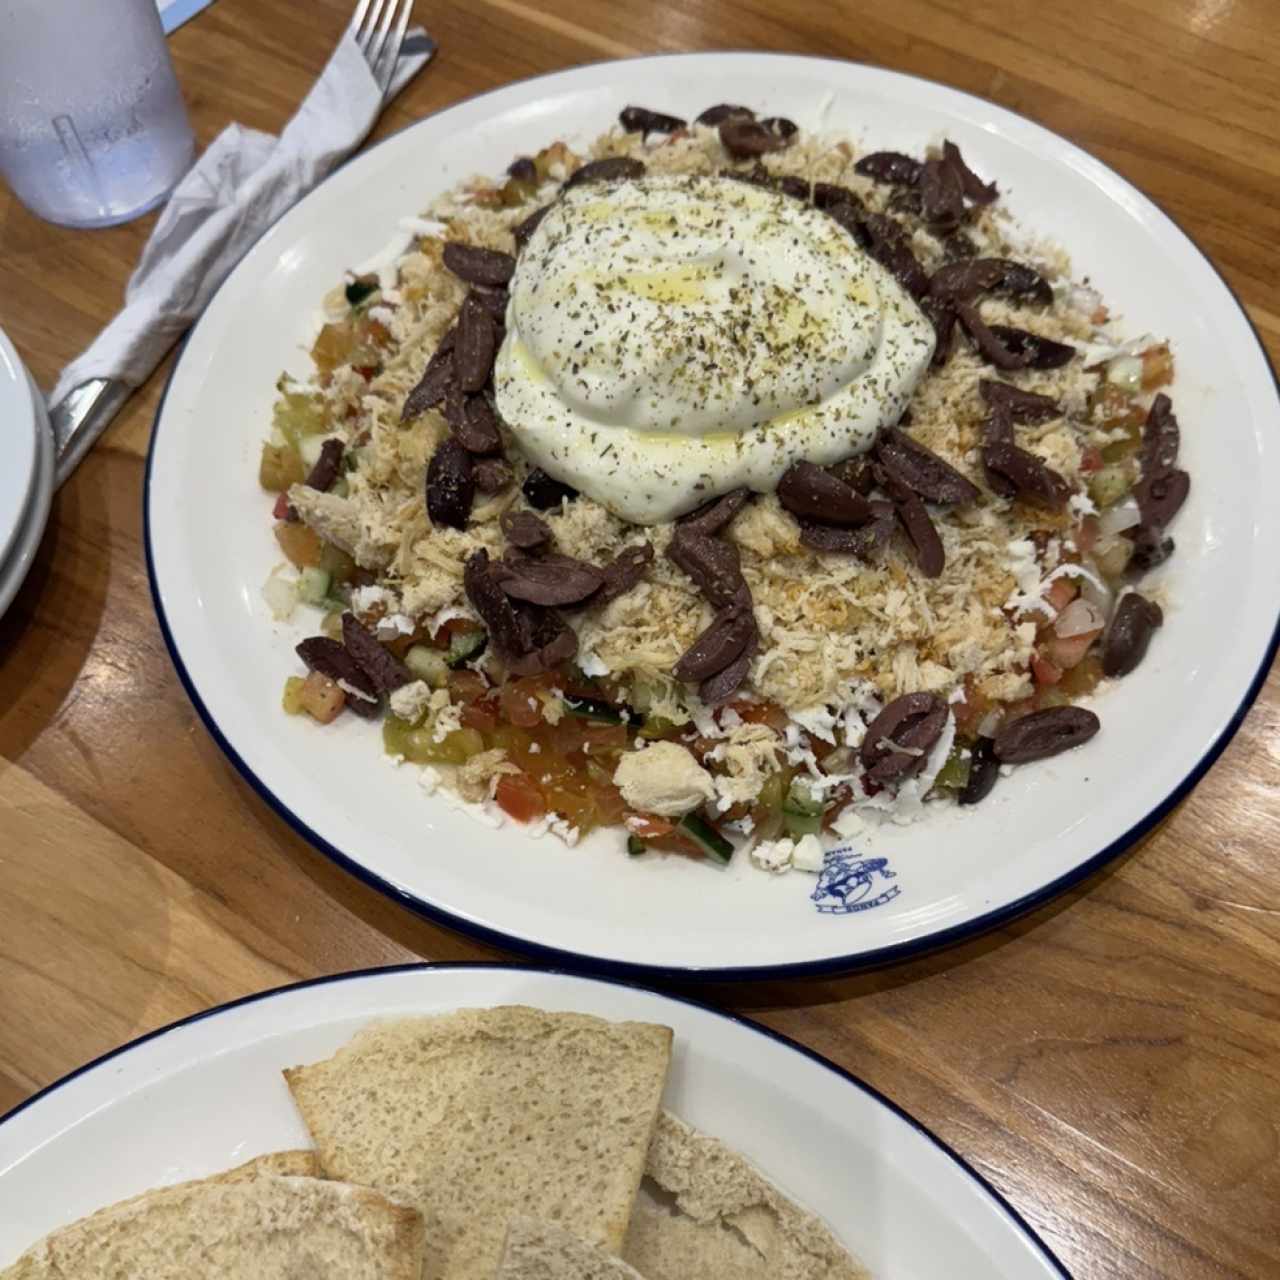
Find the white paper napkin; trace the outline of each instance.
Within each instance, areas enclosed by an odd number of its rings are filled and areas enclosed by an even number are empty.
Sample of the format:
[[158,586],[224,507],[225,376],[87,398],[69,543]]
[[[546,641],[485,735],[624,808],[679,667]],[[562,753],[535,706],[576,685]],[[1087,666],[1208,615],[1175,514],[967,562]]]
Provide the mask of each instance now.
[[[236,263],[278,217],[346,158],[366,137],[384,106],[376,81],[352,37],[346,33],[318,81],[279,138],[233,124],[222,132],[173,192],[126,288],[126,305],[84,353],[64,369],[49,400],[54,405],[72,389],[92,379],[105,378],[136,386],[144,381],[191,324]],[[410,28],[387,99],[394,97],[433,55],[435,45],[421,28]]]

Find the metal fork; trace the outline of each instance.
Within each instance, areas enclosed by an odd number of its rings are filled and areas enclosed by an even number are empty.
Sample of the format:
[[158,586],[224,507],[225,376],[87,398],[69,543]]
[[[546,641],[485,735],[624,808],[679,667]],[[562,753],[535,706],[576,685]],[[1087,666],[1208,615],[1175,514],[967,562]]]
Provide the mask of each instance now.
[[412,10],[413,0],[359,0],[350,27],[351,33],[369,65],[385,99],[405,37]]
[[[75,388],[50,410],[56,453],[56,483],[59,487],[75,468],[131,395],[133,389],[120,381],[94,379]],[[359,0],[349,29],[373,73],[383,99],[387,96],[405,40],[414,0]]]

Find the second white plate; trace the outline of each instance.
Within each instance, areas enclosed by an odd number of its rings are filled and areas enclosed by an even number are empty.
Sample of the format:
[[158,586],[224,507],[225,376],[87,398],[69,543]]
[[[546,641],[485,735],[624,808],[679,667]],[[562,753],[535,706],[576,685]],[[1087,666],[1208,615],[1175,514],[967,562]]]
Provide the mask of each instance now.
[[883,1280],[1055,1280],[1067,1274],[1014,1210],[953,1153],[880,1095],[820,1058],[763,1028],[692,1003],[618,984],[505,966],[412,966],[318,980],[225,1006],[144,1038],[70,1076],[0,1122],[0,1268],[56,1226],[146,1189],[217,1172],[267,1151],[311,1145],[279,1072],[330,1055],[370,1019],[515,1003],[665,1024],[676,1032],[666,1104],[689,1122],[737,1148],[787,1192],[825,1218],[845,1244]]

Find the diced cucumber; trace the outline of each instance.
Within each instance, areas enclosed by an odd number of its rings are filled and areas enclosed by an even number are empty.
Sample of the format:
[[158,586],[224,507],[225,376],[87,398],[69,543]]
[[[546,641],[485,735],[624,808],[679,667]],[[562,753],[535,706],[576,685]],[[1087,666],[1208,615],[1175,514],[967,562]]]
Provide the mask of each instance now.
[[648,850],[647,842],[635,835],[629,835],[627,841],[627,852],[629,856],[634,857],[644,855]]
[[310,567],[302,570],[299,577],[299,597],[305,603],[315,606],[326,605],[331,582],[331,573],[319,567]]
[[487,646],[488,638],[486,631],[478,630],[455,631],[451,634],[447,660],[449,667],[456,670],[465,667],[467,663],[479,657]]
[[647,715],[642,717],[638,734],[645,739],[656,740],[672,737],[678,734],[682,726],[665,717]]
[[579,718],[599,723],[637,725],[643,723],[643,718],[636,712],[595,699],[565,696],[564,705],[571,714]]
[[1134,475],[1132,466],[1126,461],[1105,466],[1090,476],[1088,482],[1089,496],[1097,507],[1101,509],[1111,506],[1126,496],[1133,486]]
[[321,630],[322,634],[332,639],[341,640],[342,636],[342,614],[344,610],[337,608],[332,608],[325,616],[321,624]]
[[695,813],[688,813],[680,820],[678,827],[681,832],[692,840],[703,853],[722,864],[728,864],[734,851],[731,843],[726,839],[709,823]]
[[416,677],[425,681],[434,688],[444,687],[448,679],[450,664],[444,652],[422,645],[414,645],[408,651],[404,659],[407,667]]
[[934,782],[934,789],[957,791],[964,789],[968,782],[971,768],[969,751],[957,742],[953,747],[946,761],[936,776]]
[[807,834],[818,834],[821,830],[824,802],[814,796],[807,784],[796,778],[792,783],[782,804],[783,822],[789,837],[796,839]]
[[298,676],[291,676],[286,679],[282,697],[282,707],[286,714],[293,715],[300,715],[303,710],[302,695],[305,682],[305,678]]

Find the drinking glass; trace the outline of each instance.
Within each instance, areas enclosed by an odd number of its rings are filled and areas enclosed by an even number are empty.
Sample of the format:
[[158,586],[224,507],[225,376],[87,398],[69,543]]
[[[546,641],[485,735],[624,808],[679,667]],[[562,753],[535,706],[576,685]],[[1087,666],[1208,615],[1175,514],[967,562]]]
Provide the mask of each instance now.
[[195,143],[167,47],[156,0],[0,0],[0,170],[15,194],[35,215],[72,227],[101,227],[129,220],[160,204],[191,165]]

